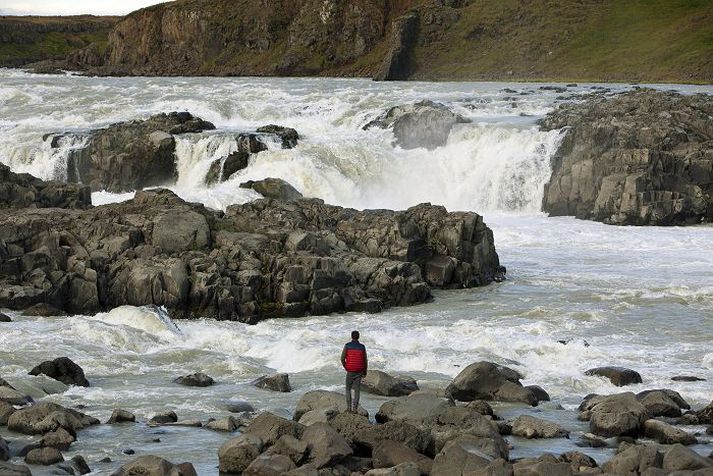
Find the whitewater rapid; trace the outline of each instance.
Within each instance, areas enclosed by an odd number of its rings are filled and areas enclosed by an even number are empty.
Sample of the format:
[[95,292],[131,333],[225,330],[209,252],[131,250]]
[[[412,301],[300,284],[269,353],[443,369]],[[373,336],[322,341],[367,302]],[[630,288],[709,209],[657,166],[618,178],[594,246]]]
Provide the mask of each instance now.
[[[621,391],[602,378],[583,376],[585,369],[601,365],[621,365],[640,371],[645,383],[626,388],[633,391],[664,387],[679,391],[696,409],[713,399],[713,226],[677,228],[615,227],[567,218],[547,218],[539,212],[543,186],[549,179],[551,158],[561,139],[561,131],[540,132],[534,122],[562,101],[579,100],[593,85],[570,87],[567,93],[541,89],[539,84],[463,83],[374,83],[367,80],[230,78],[99,78],[39,76],[0,69],[0,162],[44,178],[61,179],[68,149],[83,145],[79,136],[53,151],[44,136],[53,132],[77,132],[166,111],[186,110],[216,124],[216,132],[183,136],[177,142],[179,180],[172,188],[180,195],[218,209],[258,197],[252,191],[238,188],[242,180],[282,177],[306,195],[349,207],[403,208],[425,201],[482,213],[493,232],[502,263],[508,267],[508,281],[476,289],[436,292],[432,304],[392,309],[378,315],[352,314],[266,321],[253,326],[208,320],[175,321],[152,309],[122,307],[95,316],[27,317],[8,311],[15,323],[0,323],[0,376],[40,398],[47,385],[25,375],[39,361],[66,355],[82,365],[92,386],[88,388],[54,388],[62,393],[46,397],[68,406],[85,405],[84,411],[104,421],[117,406],[135,412],[141,421],[164,409],[174,409],[181,419],[224,417],[229,398],[246,399],[258,408],[289,416],[301,394],[315,388],[340,390],[344,378],[337,359],[351,329],[360,329],[373,367],[413,376],[423,388],[442,387],[466,365],[482,359],[509,365],[526,375],[525,383],[542,385],[554,400],[532,411],[573,431],[571,440],[537,441],[513,440],[513,457],[579,449],[602,461],[611,455],[611,450],[576,448],[574,442],[587,425],[577,421],[574,410],[585,394]],[[217,449],[228,435],[190,428],[153,428],[137,425],[125,427],[103,426],[84,431],[65,457],[83,454],[97,474],[107,474],[131,457],[121,454],[125,448],[194,462],[200,474],[217,474]],[[455,128],[446,145],[434,151],[394,148],[391,132],[361,127],[390,106],[426,99],[441,101],[473,121]],[[235,150],[234,135],[271,122],[296,128],[303,138],[294,150],[273,147],[250,158],[249,167],[225,183],[206,188],[202,180],[211,161]],[[288,372],[295,392],[277,395],[251,386],[251,380],[271,372]],[[173,384],[174,377],[203,370],[219,383],[199,390]],[[130,199],[133,194],[93,193],[94,204]],[[365,406],[373,415],[385,399],[366,395]],[[706,378],[705,382],[673,382],[670,377],[685,374]],[[504,418],[524,412],[502,404],[495,409]],[[713,92],[713,88],[674,86],[686,92]],[[697,451],[710,454],[710,440],[703,437]],[[95,463],[106,455],[115,462],[105,465]],[[18,438],[0,427],[0,436]],[[608,85],[614,91],[631,86]]]

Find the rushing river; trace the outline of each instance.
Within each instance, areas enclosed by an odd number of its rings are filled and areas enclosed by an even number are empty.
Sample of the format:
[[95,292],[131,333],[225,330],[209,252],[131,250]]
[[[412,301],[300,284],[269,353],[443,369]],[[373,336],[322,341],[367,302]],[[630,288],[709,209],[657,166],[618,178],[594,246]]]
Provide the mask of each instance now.
[[[548,218],[538,211],[561,132],[540,132],[534,122],[561,101],[578,100],[594,86],[568,87],[566,93],[540,89],[541,84],[467,83],[375,83],[368,80],[228,78],[93,78],[34,75],[0,69],[0,162],[46,179],[63,178],[68,150],[82,143],[66,143],[57,151],[42,137],[50,132],[82,131],[159,112],[187,110],[216,124],[217,131],[180,138],[177,149],[179,178],[173,189],[181,196],[217,209],[258,197],[238,183],[267,176],[284,178],[306,195],[322,198],[329,203],[360,208],[403,208],[425,201],[481,213],[493,231],[501,261],[508,269],[508,281],[477,289],[436,292],[432,304],[392,309],[378,315],[352,314],[267,321],[254,326],[207,320],[173,322],[140,308],[119,308],[100,315],[59,318],[31,318],[8,312],[16,322],[0,324],[0,377],[39,397],[38,383],[25,373],[45,359],[68,355],[84,368],[92,387],[71,389],[45,398],[70,406],[83,405],[84,411],[105,421],[114,407],[126,408],[143,420],[164,409],[174,409],[182,420],[227,416],[226,401],[235,397],[287,416],[303,392],[319,388],[341,390],[343,375],[337,359],[351,329],[358,328],[370,353],[370,366],[415,377],[423,388],[443,386],[467,364],[487,359],[512,366],[526,375],[525,383],[542,385],[554,400],[534,410],[496,405],[496,412],[507,418],[528,411],[556,421],[572,431],[571,439],[532,441],[513,439],[512,457],[571,450],[585,427],[573,412],[585,394],[621,391],[601,378],[583,376],[585,369],[601,365],[619,365],[639,370],[645,383],[627,388],[633,391],[663,387],[677,390],[697,409],[713,399],[713,227],[701,226],[684,228],[614,227],[567,218]],[[230,436],[196,428],[151,428],[143,425],[99,426],[82,431],[66,457],[82,453],[96,474],[108,474],[129,457],[121,453],[125,449],[194,463],[200,475],[217,474],[217,448]],[[399,149],[388,130],[362,130],[363,125],[391,106],[426,99],[442,102],[474,122],[456,127],[445,146],[432,151]],[[233,135],[271,122],[296,128],[303,138],[294,150],[270,149],[251,158],[250,165],[230,180],[208,189],[201,183],[211,161],[236,149]],[[283,395],[257,389],[248,383],[256,377],[277,371],[288,372],[295,391]],[[198,371],[209,373],[219,384],[208,388],[186,388],[171,382],[175,377]],[[133,194],[94,193],[94,204],[130,199]],[[385,399],[365,395],[365,406],[373,414]],[[708,379],[702,382],[672,382],[671,376],[686,374]],[[600,462],[611,456],[611,450],[585,449]],[[707,455],[713,448],[709,436],[694,448]],[[685,92],[713,92],[713,88],[673,86]],[[19,444],[20,439],[0,427],[0,435]],[[631,86],[605,85],[615,92]],[[113,463],[96,463],[108,455]]]

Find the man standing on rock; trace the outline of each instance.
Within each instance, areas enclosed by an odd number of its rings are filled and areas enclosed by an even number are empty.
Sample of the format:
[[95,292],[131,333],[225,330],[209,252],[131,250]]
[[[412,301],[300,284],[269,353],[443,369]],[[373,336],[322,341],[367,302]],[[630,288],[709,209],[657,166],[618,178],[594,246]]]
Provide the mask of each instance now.
[[[368,363],[366,349],[364,345],[359,342],[360,335],[358,331],[352,331],[351,336],[352,340],[345,345],[341,357],[341,362],[344,368],[347,372],[346,377],[346,396],[347,410],[352,413],[356,413],[359,406],[360,390],[361,379],[367,374]],[[354,394],[352,397],[352,390]]]

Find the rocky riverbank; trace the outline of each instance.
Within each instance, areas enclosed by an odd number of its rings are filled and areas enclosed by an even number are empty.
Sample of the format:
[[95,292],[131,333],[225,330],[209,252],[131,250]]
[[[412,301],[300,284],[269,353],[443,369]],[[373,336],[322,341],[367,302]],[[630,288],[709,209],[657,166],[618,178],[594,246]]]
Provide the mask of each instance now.
[[[140,420],[129,410],[116,408],[105,424],[113,426],[115,431],[130,431],[137,426],[204,429],[226,435],[215,457],[220,474],[275,475],[458,475],[482,474],[535,476],[566,475],[707,475],[713,468],[713,460],[687,448],[706,436],[690,432],[690,425],[713,425],[713,403],[696,411],[675,391],[665,389],[586,396],[579,407],[579,419],[590,423],[587,431],[576,435],[556,423],[528,414],[527,406],[550,400],[546,391],[538,386],[524,387],[520,382],[523,376],[511,368],[483,361],[466,366],[447,388],[420,390],[415,380],[372,369],[364,380],[364,391],[388,397],[373,417],[361,406],[357,413],[347,413],[342,393],[311,389],[300,397],[289,418],[270,412],[256,412],[248,401],[229,401],[227,408],[233,414],[206,421],[182,419],[175,411],[158,412],[147,421]],[[0,470],[5,474],[30,474],[24,463],[38,467],[53,467],[65,474],[85,474],[112,461],[87,461],[79,454],[65,462],[63,455],[90,428],[101,424],[99,420],[78,410],[63,407],[45,399],[37,403],[0,378],[0,426],[7,426],[11,440],[0,439]],[[145,454],[123,465],[115,474],[193,475],[197,472],[191,463],[174,464],[158,456]],[[581,450],[530,458],[511,458],[511,451],[529,440],[555,440],[576,437]],[[65,358],[40,364],[31,374],[43,373],[63,382],[90,385],[80,367]],[[253,383],[268,391],[289,392],[286,374],[278,374]],[[178,384],[199,388],[216,384],[208,375],[196,374],[176,379]],[[602,464],[586,454],[587,447],[614,447],[616,455]],[[503,420],[490,404],[512,401],[517,415]],[[620,377],[637,373],[629,369],[607,368],[609,378],[625,386]],[[23,435],[42,435],[35,443],[22,445]],[[123,449],[125,455],[136,454],[133,449]]]
[[567,128],[566,135],[553,159],[553,173],[544,195],[543,210],[553,216],[568,215],[619,225],[682,225],[713,221],[713,100],[710,95],[691,95],[642,89],[611,96],[596,96],[583,102],[562,105],[539,122],[544,130]]

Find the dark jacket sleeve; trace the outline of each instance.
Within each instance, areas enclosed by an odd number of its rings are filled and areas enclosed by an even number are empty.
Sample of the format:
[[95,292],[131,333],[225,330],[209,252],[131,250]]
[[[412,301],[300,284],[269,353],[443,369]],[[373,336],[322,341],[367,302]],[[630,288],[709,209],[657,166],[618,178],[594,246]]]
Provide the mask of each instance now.
[[341,363],[344,368],[346,364],[346,345],[343,349],[341,356]]
[[364,370],[363,375],[366,375],[368,370],[368,363],[366,347],[364,347]]

